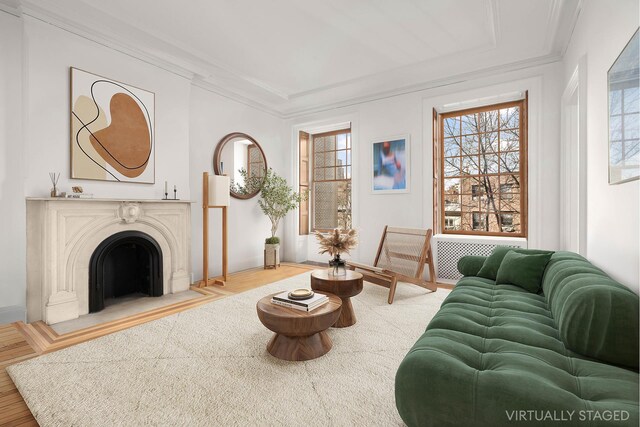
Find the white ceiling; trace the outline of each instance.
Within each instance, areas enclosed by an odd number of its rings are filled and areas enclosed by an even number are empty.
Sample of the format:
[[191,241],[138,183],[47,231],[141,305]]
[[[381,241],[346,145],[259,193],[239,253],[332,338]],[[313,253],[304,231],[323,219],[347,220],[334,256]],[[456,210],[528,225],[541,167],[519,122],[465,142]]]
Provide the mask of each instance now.
[[[180,2],[173,0],[22,0],[22,13],[43,19],[87,37],[108,43],[190,78],[198,85],[281,115],[289,115],[394,93],[497,67],[550,62],[560,58],[566,47],[580,7],[580,0],[273,0],[193,0]],[[17,0],[0,0],[6,4],[15,4]]]

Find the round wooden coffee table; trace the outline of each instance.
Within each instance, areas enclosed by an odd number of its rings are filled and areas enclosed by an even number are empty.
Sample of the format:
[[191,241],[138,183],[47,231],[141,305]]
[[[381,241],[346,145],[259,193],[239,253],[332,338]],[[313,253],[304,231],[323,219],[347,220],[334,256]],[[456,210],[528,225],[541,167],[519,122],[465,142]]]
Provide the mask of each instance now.
[[328,269],[323,270],[314,270],[311,275],[311,288],[315,291],[321,291],[336,295],[342,300],[342,309],[339,318],[333,326],[338,328],[351,326],[356,323],[356,318],[350,298],[359,294],[363,288],[363,274],[348,269],[345,276],[334,276],[330,274]]
[[269,353],[278,358],[291,361],[302,361],[317,358],[327,353],[332,347],[332,341],[326,332],[336,321],[340,314],[342,303],[339,297],[328,294],[329,302],[310,312],[279,306],[271,303],[271,298],[281,292],[267,296],[258,301],[256,306],[258,316],[263,325],[275,333],[267,346]]

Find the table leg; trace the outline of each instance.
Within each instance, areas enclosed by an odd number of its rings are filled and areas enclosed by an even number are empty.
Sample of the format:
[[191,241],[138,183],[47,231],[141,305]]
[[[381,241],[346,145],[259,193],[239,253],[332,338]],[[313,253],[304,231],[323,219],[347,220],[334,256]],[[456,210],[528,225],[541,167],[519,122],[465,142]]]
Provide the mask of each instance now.
[[270,354],[280,359],[292,361],[301,361],[313,359],[321,356],[327,353],[332,347],[332,341],[325,330],[310,336],[298,337],[291,337],[279,334],[275,334],[267,345],[267,349]]
[[352,305],[350,297],[344,297],[346,298],[341,298],[342,302],[342,307],[340,315],[338,319],[334,324],[333,327],[339,328],[353,326],[356,322],[356,316],[354,311]]

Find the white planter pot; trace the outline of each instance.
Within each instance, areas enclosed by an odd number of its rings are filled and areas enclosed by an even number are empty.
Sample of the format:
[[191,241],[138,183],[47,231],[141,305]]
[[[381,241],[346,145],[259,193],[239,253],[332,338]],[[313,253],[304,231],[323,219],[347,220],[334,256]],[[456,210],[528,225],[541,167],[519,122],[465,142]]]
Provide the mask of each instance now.
[[264,269],[271,268],[276,268],[280,266],[279,247],[281,246],[278,244],[265,244],[264,255]]

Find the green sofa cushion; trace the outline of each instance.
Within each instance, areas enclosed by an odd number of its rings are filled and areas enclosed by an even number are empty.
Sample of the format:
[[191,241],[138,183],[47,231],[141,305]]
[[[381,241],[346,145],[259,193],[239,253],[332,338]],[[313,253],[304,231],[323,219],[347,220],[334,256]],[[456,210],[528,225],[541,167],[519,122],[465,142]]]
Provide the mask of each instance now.
[[[513,411],[526,410],[556,414],[573,412],[573,418],[556,424],[564,426],[637,426],[640,421],[638,407],[638,373],[628,369],[586,359],[566,348],[545,296],[528,292],[516,286],[496,284],[484,278],[464,277],[445,300],[440,311],[431,321],[426,331],[405,357],[396,374],[396,404],[401,417],[408,426],[476,426],[553,425],[557,423],[512,421]],[[603,419],[588,421],[580,420],[579,411],[618,411],[626,419],[614,423]]]
[[543,254],[552,253],[554,252],[543,250],[537,250],[516,248],[504,246],[496,246],[489,257],[485,261],[479,272],[478,270],[477,276],[493,280],[496,280],[498,270],[503,260],[508,251],[512,250],[518,253],[527,254]]
[[458,271],[464,276],[477,276],[478,272],[482,267],[487,258],[488,257],[482,256],[463,256],[458,260],[457,267]]
[[550,261],[543,282],[543,289],[553,315],[558,324],[560,336],[569,349],[584,356],[610,363],[638,369],[639,349],[640,344],[639,309],[640,301],[637,295],[622,285],[616,282],[580,255],[568,252],[557,252]]
[[541,289],[544,272],[547,265],[551,257],[552,253],[540,254],[526,254],[520,253],[510,250],[504,257],[501,263],[496,276],[496,283],[501,284],[513,284],[533,293],[538,293]]

